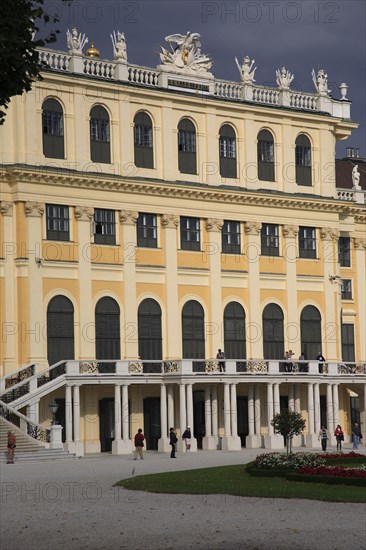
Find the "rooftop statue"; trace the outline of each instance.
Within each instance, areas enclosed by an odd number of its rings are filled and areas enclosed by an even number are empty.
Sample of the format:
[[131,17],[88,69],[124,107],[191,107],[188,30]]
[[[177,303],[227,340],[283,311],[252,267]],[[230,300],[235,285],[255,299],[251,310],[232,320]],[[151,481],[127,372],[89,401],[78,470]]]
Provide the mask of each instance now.
[[80,32],[79,36],[77,30],[74,26],[71,33],[67,28],[67,45],[69,52],[69,54],[74,55],[82,55],[82,50],[84,46],[88,43],[88,39],[85,34],[82,35]]
[[255,61],[254,59],[251,61],[248,55],[243,58],[243,63],[240,67],[240,64],[237,58],[235,56],[235,60],[241,76],[241,81],[244,83],[250,84],[254,82],[255,82],[254,77],[257,67],[256,67],[252,70],[253,64],[254,66]]
[[[176,69],[182,70],[186,69],[190,69],[195,71],[206,72],[212,67],[212,61],[210,57],[201,53],[201,49],[200,34],[188,31],[186,35],[174,34],[165,37],[165,41],[170,44],[171,51],[161,46],[162,51],[159,53],[162,65],[170,65]],[[175,43],[175,48],[171,45]]]
[[281,70],[277,69],[276,72],[276,82],[280,90],[288,90],[290,87],[291,82],[294,80],[294,75],[289,72],[286,68],[287,67],[282,67],[282,69]]
[[360,181],[360,173],[358,170],[358,165],[355,165],[353,169],[352,170],[352,177],[353,189],[357,190],[361,190]]
[[323,69],[320,69],[317,74],[317,76],[313,68],[312,70],[312,77],[315,88],[319,95],[326,96],[332,91],[328,89],[327,76],[328,78],[328,76]]
[[117,31],[117,36],[115,31],[112,32],[114,33],[110,35],[112,41],[113,47],[114,56],[114,60],[123,62],[127,63],[127,48],[126,43],[125,36],[123,32]]

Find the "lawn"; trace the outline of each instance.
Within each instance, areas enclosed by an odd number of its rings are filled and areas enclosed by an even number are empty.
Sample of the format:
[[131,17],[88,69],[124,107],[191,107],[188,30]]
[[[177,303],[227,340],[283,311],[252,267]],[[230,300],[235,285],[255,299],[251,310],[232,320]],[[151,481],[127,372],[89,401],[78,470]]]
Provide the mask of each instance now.
[[137,490],[158,493],[181,494],[224,494],[247,497],[288,498],[299,498],[317,500],[341,502],[366,502],[366,491],[364,487],[328,485],[320,483],[311,483],[291,482],[282,478],[254,477],[245,472],[245,466],[241,465],[217,467],[204,469],[181,471],[135,477],[119,481],[116,485],[122,486],[130,490]]

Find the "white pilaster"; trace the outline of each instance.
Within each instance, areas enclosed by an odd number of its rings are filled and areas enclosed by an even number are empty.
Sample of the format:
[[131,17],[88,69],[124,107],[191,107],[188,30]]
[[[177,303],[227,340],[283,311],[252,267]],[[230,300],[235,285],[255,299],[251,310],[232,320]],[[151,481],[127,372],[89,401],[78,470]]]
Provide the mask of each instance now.
[[[257,327],[259,331],[262,326],[261,309],[257,305],[261,303],[260,296],[260,286],[259,282],[260,272],[259,268],[260,250],[260,242],[261,222],[245,222],[245,230],[247,241],[246,249],[248,261],[248,288],[250,288],[249,297],[249,316],[252,327]],[[262,342],[261,338],[249,338],[249,343],[250,349],[247,350],[248,356],[257,358],[262,357],[263,351]]]
[[187,425],[189,425],[191,429],[191,452],[197,452],[197,439],[195,438],[194,429],[193,403],[193,391],[192,384],[186,384],[186,393],[187,415]]
[[289,383],[288,386],[288,408],[293,411],[295,410],[294,390],[294,385]]
[[273,418],[274,414],[274,383],[267,383],[267,415],[268,431],[268,435],[264,439],[264,445],[266,449],[283,449],[284,445],[283,438],[280,434],[275,434],[271,422]]
[[314,386],[314,423],[315,421],[314,428],[315,434],[318,434],[320,430],[320,394],[319,383],[315,383]]
[[215,440],[216,444],[216,448],[218,448],[219,439],[218,434],[218,406],[217,385],[215,384],[211,386],[211,396],[212,418],[212,435]]
[[5,201],[1,201],[0,211],[3,216],[4,248],[3,250],[4,280],[5,289],[3,302],[5,324],[3,331],[2,345],[4,346],[4,375],[15,371],[17,367],[17,336],[18,330],[16,300],[16,282],[15,263],[14,261],[17,256],[17,249],[13,229],[13,203]]
[[331,383],[327,383],[327,395],[326,393],[327,399],[327,427],[329,434],[334,433],[335,429],[334,422],[333,398],[332,391],[332,385]]
[[234,382],[230,387],[230,394],[231,416],[231,446],[230,450],[241,450],[241,440],[238,435],[237,424],[237,398],[236,385]]
[[70,445],[72,448],[73,440],[73,429],[72,406],[72,389],[70,385],[65,385],[65,420],[66,436],[66,440],[64,446],[65,450],[71,450]]
[[333,428],[331,432],[329,432],[329,435],[330,441],[332,445],[336,445],[336,439],[334,435],[334,430],[335,432],[336,427],[339,423],[339,385],[337,384],[333,384],[332,388],[333,392]]
[[203,450],[215,450],[217,447],[217,442],[212,435],[212,418],[211,395],[210,386],[207,385],[205,388],[205,436],[203,439]]
[[280,412],[280,400],[279,383],[275,383],[273,386],[274,400],[274,415],[279,414]]
[[177,229],[179,225],[179,217],[174,215],[164,214],[161,219],[161,225],[164,230],[165,244],[164,248],[165,254],[165,281],[166,303],[167,321],[166,325],[167,329],[166,348],[166,359],[176,359],[182,355],[182,347],[181,338],[179,337],[180,331],[177,330],[177,319],[180,319],[178,292],[177,271]]
[[115,384],[114,390],[114,405],[115,419],[114,436],[114,440],[112,443],[112,454],[118,455],[123,454],[123,447],[124,447],[121,435],[122,431],[122,422],[121,399],[121,388],[120,384]]
[[168,415],[168,426],[171,427],[175,427],[174,418],[174,386],[170,383],[167,387],[167,395]]
[[259,438],[255,431],[255,408],[253,384],[249,384],[248,389],[248,426],[249,432],[246,438],[245,444],[246,448],[259,448]]
[[314,384],[309,382],[307,387],[308,393],[308,397],[307,401],[308,407],[308,432],[306,436],[306,447],[316,447],[318,443],[318,434],[315,434],[314,411]]
[[[359,304],[366,304],[366,287],[365,283],[366,279],[366,239],[362,239],[354,237],[352,240],[355,248],[355,264],[356,262],[355,270],[357,274],[357,295]],[[364,336],[366,333],[366,307],[358,307],[359,341],[359,359],[366,358],[366,339]],[[357,340],[357,335],[355,334],[356,342]],[[366,426],[363,431],[366,432]],[[366,424],[366,417],[365,422]]]
[[340,332],[339,322],[341,315],[339,296],[339,285],[337,281],[334,281],[330,278],[335,275],[339,275],[339,265],[336,260],[338,256],[338,252],[337,248],[339,236],[339,230],[326,227],[320,230],[320,234],[322,242],[323,252],[323,257],[327,261],[323,261],[324,275],[324,293],[325,307],[324,326],[332,326],[339,327],[335,332],[333,338],[328,338],[326,342],[326,352],[322,351],[328,361],[336,361],[340,354]]
[[161,429],[161,437],[158,442],[158,452],[168,452],[170,448],[169,441],[167,434],[167,403],[166,388],[165,384],[160,384],[160,407]]
[[122,388],[122,435],[123,439],[122,441],[123,445],[120,445],[120,454],[127,454],[131,453],[134,447],[133,440],[129,438],[129,415],[128,392],[128,385],[123,383]]
[[[223,220],[215,219],[206,219],[206,229],[208,236],[210,242],[204,243],[204,255],[209,267],[209,278],[210,282],[209,286],[210,292],[211,316],[212,330],[209,326],[206,333],[209,338],[209,344],[210,356],[214,357],[218,349],[222,347],[222,332],[215,327],[221,327],[222,321],[221,281],[221,232],[223,224]],[[218,300],[218,291],[220,295]]]
[[84,444],[80,440],[80,386],[76,384],[73,388],[73,409],[74,431],[74,437],[73,452],[75,452],[77,456],[84,456]]

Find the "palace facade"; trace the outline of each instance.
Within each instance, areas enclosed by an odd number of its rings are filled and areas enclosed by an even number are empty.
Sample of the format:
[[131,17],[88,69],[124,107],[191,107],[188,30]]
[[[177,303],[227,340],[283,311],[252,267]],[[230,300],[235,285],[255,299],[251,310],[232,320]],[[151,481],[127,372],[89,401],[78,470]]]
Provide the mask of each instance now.
[[[295,445],[315,446],[321,423],[332,433],[339,422],[349,437],[353,421],[365,428],[366,302],[366,192],[364,162],[350,157],[336,174],[335,146],[358,126],[352,121],[346,85],[340,85],[340,100],[329,96],[325,72],[313,73],[315,93],[292,91],[290,71],[277,71],[277,87],[257,86],[249,58],[244,58],[239,82],[217,80],[210,71],[210,60],[188,36],[172,35],[178,46],[170,55],[164,48],[157,70],[131,65],[118,47],[119,33],[114,42],[114,61],[99,60],[95,46],[83,54],[77,43],[69,44],[69,53],[40,49],[43,80],[36,82],[29,93],[13,98],[0,132],[2,147],[1,235],[1,413],[34,427],[49,428],[52,419],[49,404],[55,399],[64,447],[79,454],[108,451],[120,454],[132,451],[132,437],[139,427],[144,430],[148,449],[168,450],[168,427],[175,426],[181,435],[188,424],[192,427],[195,449],[283,448],[283,438],[274,434],[270,421],[285,406],[302,413],[307,423],[305,435],[297,438]],[[227,355],[221,366],[215,356],[219,348]],[[285,350],[295,353],[291,360],[284,361]]]

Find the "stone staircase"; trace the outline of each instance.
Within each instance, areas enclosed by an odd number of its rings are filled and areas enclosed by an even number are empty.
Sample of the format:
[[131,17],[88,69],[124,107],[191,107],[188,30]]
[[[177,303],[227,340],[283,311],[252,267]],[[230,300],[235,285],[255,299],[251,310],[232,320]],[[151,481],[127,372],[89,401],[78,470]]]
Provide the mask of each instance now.
[[16,436],[16,445],[14,463],[44,460],[75,459],[76,455],[62,449],[50,449],[45,447],[45,445],[21,431],[18,427],[5,419],[0,417],[0,464],[6,463],[7,459],[7,433],[10,429]]

